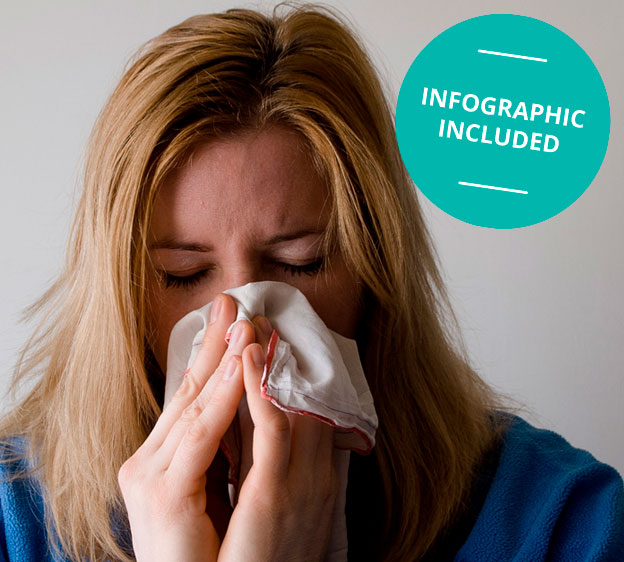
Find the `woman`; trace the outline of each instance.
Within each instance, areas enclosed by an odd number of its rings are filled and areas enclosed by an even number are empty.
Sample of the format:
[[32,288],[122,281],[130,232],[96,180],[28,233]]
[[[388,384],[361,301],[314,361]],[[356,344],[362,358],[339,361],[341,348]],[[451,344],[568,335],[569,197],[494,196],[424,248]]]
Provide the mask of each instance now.
[[[611,559],[621,548],[622,483],[618,473],[552,433],[535,429],[514,415],[468,365],[453,319],[417,198],[397,149],[392,115],[372,65],[353,34],[337,14],[317,6],[302,6],[283,15],[242,10],[192,17],[152,40],[139,52],[100,114],[90,141],[84,185],[63,274],[29,312],[44,314],[37,331],[24,347],[12,386],[38,370],[43,376],[19,407],[4,418],[0,431],[4,446],[2,502],[5,531],[2,553],[9,559],[43,560],[48,546],[71,560],[198,560],[324,560],[331,523],[328,516],[336,496],[336,476],[331,469],[331,429],[316,419],[285,415],[257,395],[269,327],[265,318],[240,323],[241,337],[226,348],[222,335],[235,317],[235,302],[222,291],[259,280],[285,281],[299,288],[329,328],[356,340],[379,419],[376,446],[370,456],[351,455],[346,506],[350,560],[546,559],[547,554],[567,559]],[[221,303],[202,345],[202,351],[170,407],[162,411],[167,345],[172,325],[188,312],[212,301]],[[224,497],[225,462],[218,447],[245,389],[256,430],[253,437],[254,463],[234,511]],[[578,527],[589,514],[595,524],[580,537]]]

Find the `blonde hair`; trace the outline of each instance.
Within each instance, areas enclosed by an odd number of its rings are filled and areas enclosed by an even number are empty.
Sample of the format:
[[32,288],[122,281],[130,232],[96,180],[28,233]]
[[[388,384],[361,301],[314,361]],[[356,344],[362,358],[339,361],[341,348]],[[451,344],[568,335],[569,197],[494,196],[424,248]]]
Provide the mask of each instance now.
[[151,40],[139,50],[99,116],[89,141],[82,193],[71,230],[64,268],[56,282],[26,312],[26,317],[42,316],[16,365],[11,391],[25,378],[41,374],[31,392],[0,423],[0,437],[7,443],[17,434],[29,438],[26,456],[42,486],[48,531],[55,531],[66,554],[75,560],[130,559],[110,525],[110,512],[126,515],[117,480],[118,468],[143,443],[161,412],[157,389],[163,378],[151,354],[146,319],[147,232],[156,191],[167,173],[182,163],[198,142],[276,123],[301,133],[316,165],[331,187],[333,209],[326,243],[336,240],[367,292],[364,322],[358,342],[380,422],[374,453],[386,500],[381,546],[384,560],[413,560],[422,556],[463,508],[480,459],[499,438],[505,426],[493,414],[502,407],[502,397],[491,390],[470,367],[442,281],[433,245],[420,211],[416,193],[399,154],[390,109],[375,69],[356,36],[338,12],[321,5],[303,4],[280,16],[277,5],[271,16],[243,9],[192,17]]

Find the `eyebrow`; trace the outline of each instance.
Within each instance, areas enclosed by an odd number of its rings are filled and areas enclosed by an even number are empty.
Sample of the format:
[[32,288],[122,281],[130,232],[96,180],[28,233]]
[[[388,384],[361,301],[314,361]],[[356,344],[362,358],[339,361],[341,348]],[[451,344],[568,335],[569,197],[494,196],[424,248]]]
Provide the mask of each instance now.
[[[214,250],[213,246],[206,245],[191,241],[187,242],[178,240],[173,237],[166,237],[161,240],[158,240],[148,246],[148,250],[155,250],[163,249],[176,250],[182,250],[196,252],[210,252]],[[313,235],[318,235],[323,233],[325,229],[313,229],[307,228],[274,236],[263,242],[263,246],[272,246],[284,242],[298,239]]]

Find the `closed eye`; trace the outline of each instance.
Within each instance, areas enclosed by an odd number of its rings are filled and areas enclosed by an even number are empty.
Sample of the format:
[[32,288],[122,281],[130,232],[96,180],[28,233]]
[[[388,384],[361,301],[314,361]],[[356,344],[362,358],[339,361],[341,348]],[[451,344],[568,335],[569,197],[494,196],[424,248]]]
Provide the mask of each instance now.
[[288,273],[292,275],[297,275],[306,274],[312,276],[318,273],[322,268],[326,259],[320,257],[319,259],[311,263],[300,266],[295,265],[281,262],[274,262],[279,266],[280,266]]
[[[179,288],[188,289],[197,285],[211,270],[205,269],[188,276],[176,276],[163,271],[159,272],[162,282],[166,288]],[[302,265],[297,265],[281,262],[271,262],[276,266],[293,276],[305,274],[309,276],[313,276],[319,273],[325,264],[325,258],[321,257],[313,262]]]

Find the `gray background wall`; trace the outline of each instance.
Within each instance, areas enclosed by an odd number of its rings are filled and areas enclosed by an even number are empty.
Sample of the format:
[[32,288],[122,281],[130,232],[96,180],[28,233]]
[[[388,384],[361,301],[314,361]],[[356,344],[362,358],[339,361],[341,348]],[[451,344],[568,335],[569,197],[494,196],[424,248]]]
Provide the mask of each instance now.
[[[523,229],[504,231],[474,227],[448,216],[420,196],[440,254],[446,279],[475,367],[488,382],[527,406],[524,417],[534,424],[558,431],[574,445],[589,450],[600,460],[616,466],[624,475],[624,357],[624,264],[622,212],[624,208],[624,120],[623,107],[624,3],[620,0],[524,0],[476,0],[385,2],[374,0],[337,0],[326,3],[339,7],[354,23],[380,68],[394,104],[403,77],[416,54],[441,31],[465,19],[489,13],[514,13],[536,17],[557,27],[577,41],[593,59],[605,82],[611,105],[611,139],[605,160],[593,184],[572,206],[551,220]],[[0,390],[6,389],[19,346],[25,342],[29,328],[18,324],[19,311],[37,297],[60,270],[69,225],[83,147],[95,117],[122,72],[125,61],[141,43],[190,15],[235,7],[268,7],[274,2],[114,0],[100,3],[76,1],[32,1],[4,3],[0,23],[0,124],[0,178],[3,202],[0,206],[0,292]]]

